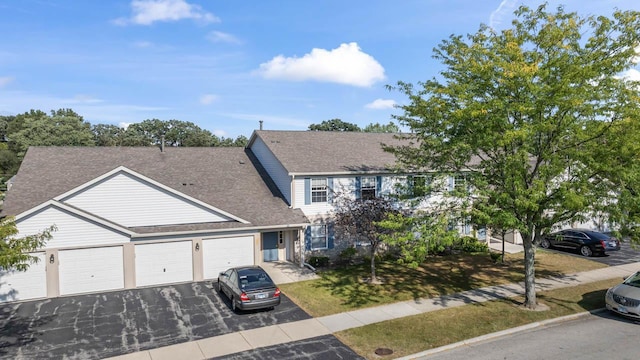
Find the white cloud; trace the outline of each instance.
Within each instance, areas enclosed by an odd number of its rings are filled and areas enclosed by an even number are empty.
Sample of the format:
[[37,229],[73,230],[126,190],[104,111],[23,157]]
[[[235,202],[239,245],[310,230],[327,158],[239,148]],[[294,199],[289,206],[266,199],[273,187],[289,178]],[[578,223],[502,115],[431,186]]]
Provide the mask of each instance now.
[[217,136],[220,137],[228,137],[228,133],[226,131],[222,130],[213,130],[212,133]]
[[236,37],[234,35],[218,31],[213,31],[208,34],[207,34],[206,38],[210,41],[216,43],[220,42],[236,44],[241,44],[242,42]]
[[621,74],[621,78],[633,81],[640,81],[640,71],[639,71],[636,69],[630,69]]
[[126,130],[132,123],[128,122],[121,122],[117,125],[120,127]]
[[205,94],[201,96],[199,100],[201,104],[205,105],[209,105],[218,100],[219,98],[220,97],[214,94]]
[[7,85],[13,81],[15,79],[12,77],[0,77],[0,87],[3,87]]
[[365,108],[370,109],[380,110],[381,109],[393,109],[396,104],[395,100],[389,99],[377,99],[372,102],[368,104],[365,105]]
[[516,6],[516,0],[502,0],[498,8],[491,13],[489,21],[489,26],[494,29],[502,24],[506,17],[510,17],[512,16]]
[[118,25],[136,24],[139,25],[150,25],[155,22],[160,21],[169,22],[190,19],[205,23],[220,22],[219,18],[212,14],[203,10],[199,5],[190,4],[185,0],[134,0],[131,2],[132,14],[131,18],[119,18],[112,21]]
[[132,45],[137,48],[148,48],[153,47],[153,43],[148,41],[136,41],[138,42],[134,42]]
[[296,81],[314,80],[324,82],[331,82],[363,87],[367,87],[385,78],[384,69],[371,55],[363,53],[357,43],[353,42],[348,44],[344,43],[335,49],[329,50],[315,48],[309,53],[300,58],[296,57],[285,57],[281,55],[275,57],[268,62],[260,64],[260,68],[256,71],[267,79],[280,79]]

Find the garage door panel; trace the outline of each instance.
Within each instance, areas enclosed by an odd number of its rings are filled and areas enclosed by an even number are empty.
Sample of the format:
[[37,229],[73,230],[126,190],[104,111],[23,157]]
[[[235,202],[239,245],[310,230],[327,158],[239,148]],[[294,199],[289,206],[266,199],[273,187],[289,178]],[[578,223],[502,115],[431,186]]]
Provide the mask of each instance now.
[[181,241],[177,242],[171,242],[151,244],[140,244],[135,246],[136,286],[146,286],[171,283],[184,282],[193,280],[193,257],[191,247],[192,241]]
[[58,251],[59,271],[59,278],[60,294],[63,295],[111,290],[124,289],[124,275],[123,252],[122,246],[115,246],[113,247],[107,247],[84,249],[64,250]]
[[250,265],[255,264],[254,259],[254,236],[245,236],[243,237],[211,239],[206,239],[202,241],[203,246],[203,275],[205,279],[213,279],[217,278],[220,272],[232,267]]
[[28,269],[24,272],[16,271],[6,271],[0,270],[0,302],[26,300],[46,297],[46,266],[44,252],[31,254],[37,257],[39,261],[30,265]]

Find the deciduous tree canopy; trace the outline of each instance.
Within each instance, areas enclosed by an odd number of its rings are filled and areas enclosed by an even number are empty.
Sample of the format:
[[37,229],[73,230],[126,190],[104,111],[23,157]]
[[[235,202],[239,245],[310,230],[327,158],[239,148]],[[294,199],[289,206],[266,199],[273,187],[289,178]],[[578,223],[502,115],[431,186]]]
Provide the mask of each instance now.
[[[412,137],[418,147],[395,149],[399,159],[408,166],[428,169],[450,174],[469,172],[468,180],[474,191],[473,211],[489,225],[510,226],[521,233],[525,248],[526,306],[533,308],[536,304],[534,277],[535,241],[555,225],[581,218],[595,211],[606,211],[613,215],[609,220],[620,220],[626,212],[619,207],[637,194],[638,168],[637,146],[629,142],[630,138],[637,140],[637,135],[625,136],[626,131],[637,131],[640,111],[640,84],[622,76],[638,61],[636,49],[640,44],[640,13],[633,11],[615,11],[612,17],[582,17],[575,13],[568,13],[561,7],[551,13],[544,4],[536,9],[519,7],[512,27],[501,31],[482,25],[478,31],[465,37],[455,35],[444,41],[435,50],[434,57],[445,66],[440,75],[417,85],[401,82],[396,87],[408,97],[409,103],[400,107],[405,113],[394,118],[412,130]],[[621,184],[624,197],[618,197]]]

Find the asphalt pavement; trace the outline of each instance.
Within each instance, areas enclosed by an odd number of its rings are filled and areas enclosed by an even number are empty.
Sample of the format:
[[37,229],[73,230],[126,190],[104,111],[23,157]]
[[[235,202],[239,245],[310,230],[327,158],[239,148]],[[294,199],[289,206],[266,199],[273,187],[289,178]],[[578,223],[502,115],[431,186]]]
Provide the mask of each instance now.
[[233,313],[226,298],[216,293],[211,282],[195,282],[158,287],[46,299],[0,305],[0,359],[95,359],[131,353],[248,330],[310,319],[311,317],[283,295],[281,304],[272,311],[257,310],[245,312],[239,315]]
[[533,326],[526,326],[518,331],[510,331],[501,336],[485,336],[465,341],[446,348],[437,349],[418,355],[413,355],[402,359],[405,360],[456,360],[460,359],[491,360],[499,359],[508,360],[571,360],[575,359],[588,360],[614,359],[619,360],[636,360],[640,351],[640,342],[637,341],[640,328],[640,322],[627,319],[605,311],[599,311],[593,314],[587,313],[549,321]]

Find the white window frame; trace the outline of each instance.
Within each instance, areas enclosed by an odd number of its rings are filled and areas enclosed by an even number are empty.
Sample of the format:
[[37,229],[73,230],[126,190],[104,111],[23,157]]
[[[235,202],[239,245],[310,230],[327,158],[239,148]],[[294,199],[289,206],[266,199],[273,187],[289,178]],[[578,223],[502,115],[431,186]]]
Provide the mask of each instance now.
[[373,198],[377,197],[378,195],[376,191],[377,189],[377,177],[375,176],[368,176],[364,177],[363,175],[360,180],[360,197],[365,200],[372,198],[368,196],[365,196],[365,190],[368,194],[369,193],[373,192]]
[[311,203],[326,203],[328,200],[328,178],[312,178],[310,186],[311,186],[310,193]]
[[[311,250],[328,249],[328,237],[327,228],[326,224],[322,224],[318,225],[310,225],[310,246]],[[316,247],[316,242],[315,244],[314,239],[319,240],[324,240],[324,245],[320,247]],[[315,227],[315,232],[314,230]]]

